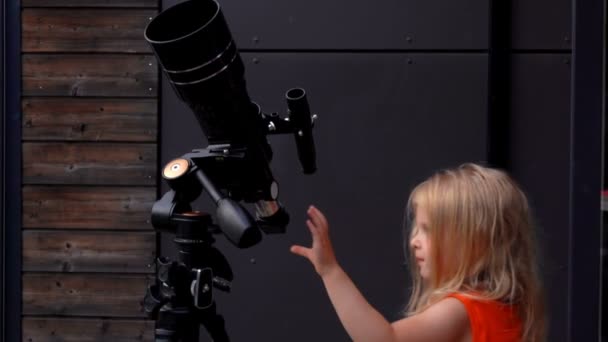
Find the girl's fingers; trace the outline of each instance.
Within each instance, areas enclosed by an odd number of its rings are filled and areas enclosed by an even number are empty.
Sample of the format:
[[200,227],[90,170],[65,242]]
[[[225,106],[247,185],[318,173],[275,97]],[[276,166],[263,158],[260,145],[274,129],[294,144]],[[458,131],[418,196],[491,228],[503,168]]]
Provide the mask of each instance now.
[[316,226],[315,225],[311,220],[307,220],[306,223],[313,237],[313,239],[318,237],[319,231],[318,232],[318,227]]
[[315,215],[318,221],[318,224],[321,225],[327,226],[328,224],[326,218],[322,212],[317,208],[315,206],[311,206],[312,211]]
[[311,206],[308,212],[310,219],[312,220],[316,227],[321,228],[323,228],[322,229],[327,227],[327,224],[322,213],[317,209],[313,206]]
[[301,246],[295,245],[290,248],[290,251],[294,254],[307,258],[309,260],[311,260],[312,249]]
[[308,215],[312,221],[316,224],[318,224],[318,211],[314,206],[310,206],[307,212]]
[[324,243],[328,238],[327,239],[328,234],[326,228],[325,230],[317,226],[312,222],[309,219],[307,222],[309,229],[312,233],[313,243],[313,248],[319,245],[320,244],[324,244]]

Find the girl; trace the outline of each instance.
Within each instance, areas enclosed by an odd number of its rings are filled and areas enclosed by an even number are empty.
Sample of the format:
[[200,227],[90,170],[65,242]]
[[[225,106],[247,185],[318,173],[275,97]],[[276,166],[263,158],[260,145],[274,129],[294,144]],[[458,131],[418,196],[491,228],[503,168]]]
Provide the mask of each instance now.
[[308,211],[307,225],[313,237],[312,247],[292,246],[291,251],[308,259],[320,276],[341,322],[352,339],[356,341],[468,341],[479,342],[544,341],[545,333],[542,293],[536,269],[532,235],[533,229],[527,199],[515,182],[504,172],[472,164],[465,164],[457,168],[438,172],[416,187],[408,200],[407,213],[413,224],[409,237],[410,267],[412,272],[413,288],[406,317],[390,324],[366,301],[336,260],[329,237],[327,220],[319,210],[311,206]]

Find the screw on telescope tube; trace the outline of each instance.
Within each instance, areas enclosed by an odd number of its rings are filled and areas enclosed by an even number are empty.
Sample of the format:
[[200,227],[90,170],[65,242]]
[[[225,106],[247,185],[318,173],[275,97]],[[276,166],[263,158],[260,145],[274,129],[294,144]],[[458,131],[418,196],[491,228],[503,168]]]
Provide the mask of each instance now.
[[276,126],[275,126],[274,122],[270,121],[272,122],[269,122],[268,126],[268,130],[270,131],[274,131],[276,130]]
[[302,137],[304,135],[303,131],[299,130],[301,131],[298,131],[298,136]]

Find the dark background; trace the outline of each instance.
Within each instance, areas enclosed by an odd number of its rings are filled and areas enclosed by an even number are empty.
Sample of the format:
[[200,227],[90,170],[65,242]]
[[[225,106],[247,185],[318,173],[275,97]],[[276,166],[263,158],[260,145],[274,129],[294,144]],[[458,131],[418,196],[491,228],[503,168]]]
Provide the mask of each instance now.
[[[466,162],[502,161],[501,167],[508,169],[527,191],[537,218],[542,260],[542,275],[546,284],[550,322],[549,340],[561,340],[568,336],[571,262],[570,240],[572,157],[571,85],[572,79],[572,2],[565,0],[515,1],[502,12],[496,12],[497,3],[477,0],[453,3],[449,1],[318,1],[219,1],[245,62],[249,93],[265,112],[285,112],[284,92],[294,86],[306,88],[312,111],[320,115],[314,131],[317,149],[318,172],[312,176],[301,175],[292,136],[271,137],[275,157],[271,165],[281,188],[281,200],[293,218],[286,235],[266,237],[262,243],[248,250],[238,250],[221,238],[215,246],[225,253],[236,274],[232,294],[218,296],[218,308],[226,317],[228,332],[234,341],[269,341],[348,340],[319,281],[308,261],[289,254],[290,244],[309,244],[309,234],[304,224],[307,205],[314,204],[327,213],[338,259],[366,297],[389,320],[398,319],[408,297],[408,278],[404,263],[403,209],[410,189],[434,171]],[[161,165],[195,148],[206,146],[206,141],[189,109],[179,102],[163,78],[162,106]],[[161,255],[175,253],[169,236],[164,237]],[[498,131],[502,156],[490,155],[495,150]],[[508,23],[496,32],[495,22]],[[163,1],[163,9],[177,2]],[[503,58],[496,59],[496,47]],[[200,207],[213,210],[206,202]]]
[[[605,0],[468,1],[455,3],[443,0],[317,1],[220,0],[223,10],[241,51],[251,96],[267,112],[286,112],[285,91],[293,86],[306,88],[312,109],[320,118],[315,127],[319,171],[311,177],[301,174],[292,136],[271,137],[275,157],[271,166],[281,187],[280,198],[293,218],[286,235],[268,236],[256,247],[240,251],[220,237],[216,246],[225,253],[236,274],[232,294],[217,294],[218,305],[233,341],[347,340],[320,281],[307,261],[288,253],[292,243],[308,245],[311,241],[304,223],[307,205],[314,204],[326,211],[339,260],[370,302],[391,321],[399,318],[409,295],[407,272],[404,267],[403,209],[410,189],[437,169],[469,162],[484,162],[508,169],[528,193],[537,218],[543,280],[547,291],[551,341],[595,341],[600,339],[601,296],[600,285],[602,245],[600,194],[602,184],[605,81]],[[1,12],[2,53],[1,220],[2,335],[6,341],[81,341],[83,337],[107,341],[153,340],[154,321],[145,319],[142,301],[146,285],[153,280],[155,254],[175,255],[171,237],[164,235],[158,250],[150,220],[151,204],[167,189],[157,171],[169,160],[207,144],[190,110],[179,102],[164,79],[160,90],[157,64],[143,37],[144,28],[161,7],[168,8],[174,1],[135,0],[5,0]],[[211,212],[214,208],[202,197],[198,207]]]

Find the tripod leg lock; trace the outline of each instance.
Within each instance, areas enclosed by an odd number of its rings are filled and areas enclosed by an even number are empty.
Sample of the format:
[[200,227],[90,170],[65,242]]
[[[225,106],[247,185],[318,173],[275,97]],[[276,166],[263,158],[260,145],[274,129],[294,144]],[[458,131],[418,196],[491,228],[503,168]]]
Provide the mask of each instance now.
[[143,305],[144,311],[149,318],[156,318],[160,308],[169,301],[167,299],[163,298],[157,285],[153,284],[148,286],[146,294],[144,298]]
[[191,292],[193,296],[194,300],[194,306],[200,309],[205,309],[209,307],[213,304],[213,296],[212,292],[213,284],[213,272],[211,268],[206,268],[202,269],[194,269],[195,274],[195,278],[192,282],[191,287]]

